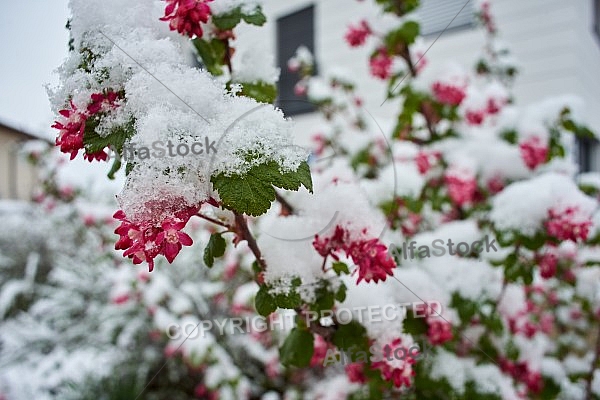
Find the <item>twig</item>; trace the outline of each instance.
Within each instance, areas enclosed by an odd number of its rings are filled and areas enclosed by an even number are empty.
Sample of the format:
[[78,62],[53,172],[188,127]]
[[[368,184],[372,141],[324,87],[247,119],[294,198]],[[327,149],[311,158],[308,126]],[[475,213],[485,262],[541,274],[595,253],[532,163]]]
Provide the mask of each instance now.
[[289,215],[294,213],[294,207],[282,196],[278,193],[276,191],[276,200],[281,204],[283,213],[286,215]]
[[225,227],[223,228],[231,229],[231,226],[228,225],[222,222],[207,216],[200,213],[198,213],[197,216],[208,221],[220,226]]
[[263,271],[266,270],[266,264],[263,258],[260,250],[257,244],[255,239],[250,232],[246,221],[244,215],[234,212],[236,224],[236,232],[240,235],[243,240],[246,240],[250,249],[254,255],[258,263]]

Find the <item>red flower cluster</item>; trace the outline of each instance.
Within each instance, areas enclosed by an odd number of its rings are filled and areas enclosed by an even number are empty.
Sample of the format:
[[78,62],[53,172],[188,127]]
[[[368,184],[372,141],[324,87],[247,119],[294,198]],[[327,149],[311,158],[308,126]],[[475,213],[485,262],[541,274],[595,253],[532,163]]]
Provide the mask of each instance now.
[[538,262],[540,269],[540,273],[541,277],[545,279],[549,279],[555,276],[557,270],[558,260],[557,255],[553,252],[547,252],[538,258]]
[[383,80],[387,79],[391,76],[392,58],[388,55],[386,50],[384,48],[379,50],[379,52],[375,56],[371,57],[369,64],[370,64],[370,71],[372,75],[379,78]]
[[197,213],[200,208],[190,207],[176,213],[174,217],[165,219],[158,224],[147,221],[140,223],[135,223],[127,220],[125,213],[121,210],[117,211],[113,217],[121,221],[121,225],[115,229],[115,233],[121,236],[115,245],[115,249],[120,250],[125,250],[123,255],[132,259],[134,264],[139,264],[144,261],[148,263],[150,273],[154,267],[154,258],[160,254],[164,255],[171,264],[183,246],[190,246],[194,243],[190,236],[181,231],[185,226],[191,217]]
[[505,184],[503,179],[501,176],[497,175],[489,179],[487,183],[487,188],[491,194],[496,194],[500,192],[504,189]]
[[481,125],[483,122],[485,118],[485,111],[481,110],[467,110],[465,114],[465,118],[468,124],[473,125]]
[[463,176],[463,174],[455,174],[451,171],[445,175],[444,180],[447,187],[449,197],[458,207],[473,202],[475,198],[477,189],[477,182],[474,176]]
[[207,23],[210,16],[211,10],[207,3],[213,0],[167,0],[167,5],[165,9],[165,16],[159,19],[162,21],[169,21],[169,29],[178,31],[180,34],[189,36],[191,38],[195,36],[202,37],[203,33],[200,22]]
[[393,270],[396,266],[394,261],[387,252],[387,247],[379,242],[377,239],[350,241],[348,232],[338,225],[336,226],[334,234],[329,238],[320,239],[317,234],[312,244],[319,254],[324,257],[331,255],[335,260],[339,260],[339,256],[335,252],[343,250],[347,256],[352,258],[353,262],[358,266],[358,277],[357,284],[364,279],[367,283],[372,280],[376,283],[380,281],[385,281],[388,275],[393,276]]
[[430,169],[433,165],[433,162],[437,161],[441,158],[441,154],[438,152],[434,152],[420,151],[415,158],[415,161],[420,174],[426,174]]
[[345,366],[345,371],[348,378],[350,382],[363,384],[367,382],[367,378],[364,374],[364,367],[363,363],[355,362],[356,363],[351,363]]
[[490,5],[489,1],[484,1],[481,5],[480,17],[484,25],[488,32],[488,33],[493,34],[496,32],[496,27],[491,14],[490,9]]
[[522,158],[528,168],[532,170],[536,168],[537,166],[546,162],[549,150],[548,146],[537,136],[534,136],[519,144],[519,146]]
[[310,363],[311,367],[323,366],[327,354],[327,350],[332,348],[332,345],[327,342],[319,335],[315,335],[314,347],[314,351]]
[[515,316],[508,318],[508,324],[512,334],[520,333],[529,338],[535,336],[537,332],[542,332],[546,334],[551,334],[554,328],[554,317],[551,312],[545,311],[555,305],[550,297],[538,304],[532,300],[526,300],[526,307],[518,312]]
[[533,371],[530,369],[526,362],[516,362],[506,359],[500,359],[500,367],[503,372],[508,374],[515,380],[525,384],[528,390],[533,393],[540,393],[543,388],[543,381],[542,376],[539,372]]
[[419,226],[422,220],[422,218],[420,214],[409,212],[407,218],[402,222],[401,227],[403,235],[409,237],[414,235],[418,232]]
[[589,215],[584,215],[580,210],[578,206],[561,206],[548,209],[548,219],[545,224],[548,235],[552,236],[559,240],[570,240],[574,242],[587,239],[592,222]]
[[365,20],[361,20],[358,27],[350,25],[348,31],[345,36],[346,41],[348,42],[350,46],[355,47],[360,46],[364,44],[367,38],[372,32],[368,24]]
[[[74,159],[78,153],[79,150],[84,148],[84,135],[86,123],[89,118],[97,114],[109,111],[111,109],[117,107],[116,102],[118,94],[109,90],[106,94],[102,93],[96,93],[91,95],[91,101],[84,112],[74,105],[72,101],[70,103],[71,108],[59,111],[59,114],[64,117],[62,121],[56,121],[52,127],[58,129],[59,133],[56,139],[56,145],[60,147],[61,152],[71,154],[70,159]],[[107,159],[107,155],[103,150],[92,154],[85,153],[84,158],[91,162],[94,159],[103,161]]]
[[[398,388],[405,386],[409,387],[411,384],[411,377],[415,376],[415,372],[412,368],[412,366],[416,361],[412,356],[406,356],[402,361],[402,365],[398,367],[398,360],[393,360],[393,366],[385,360],[372,363],[372,368],[380,370],[385,380],[390,381]],[[392,353],[401,346],[401,339],[397,338],[391,343],[385,346],[385,351],[387,355]],[[409,353],[407,349],[405,349],[405,354]]]
[[452,339],[453,338],[452,325],[438,316],[434,316],[427,319],[428,329],[428,333],[427,333],[429,341],[434,345],[440,345]]
[[441,82],[437,81],[432,86],[432,91],[435,98],[439,103],[455,106],[459,106],[466,96],[465,88],[454,85]]

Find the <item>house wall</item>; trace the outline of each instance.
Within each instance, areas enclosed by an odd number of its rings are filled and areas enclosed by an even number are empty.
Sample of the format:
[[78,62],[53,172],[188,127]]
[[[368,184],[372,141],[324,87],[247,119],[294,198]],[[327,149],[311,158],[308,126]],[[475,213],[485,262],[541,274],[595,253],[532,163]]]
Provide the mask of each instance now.
[[[492,0],[492,10],[495,15],[501,39],[507,42],[520,67],[520,73],[515,83],[514,92],[517,104],[524,106],[551,96],[567,94],[575,94],[582,98],[586,106],[584,116],[587,122],[596,132],[600,132],[600,52],[600,41],[593,31],[593,0],[566,1],[562,0]],[[237,47],[242,49],[252,42],[262,42],[268,51],[276,52],[276,19],[312,4],[315,4],[315,46],[316,58],[321,72],[334,65],[341,65],[352,70],[359,79],[358,92],[364,97],[366,109],[377,119],[392,115],[397,105],[388,101],[380,108],[385,92],[384,84],[369,76],[367,61],[369,48],[352,49],[345,43],[343,36],[349,23],[358,21],[366,13],[373,13],[377,8],[370,1],[362,2],[351,0],[264,0],[264,11],[269,20],[262,28],[241,26]],[[448,60],[454,60],[467,67],[472,67],[484,44],[484,34],[476,28],[446,32],[428,52],[426,57],[431,65],[442,65]],[[298,131],[309,129],[315,120],[312,115],[295,116]],[[426,40],[428,46],[436,36]],[[600,171],[600,162],[595,169]]]
[[32,193],[36,183],[36,173],[35,168],[31,165],[18,154],[19,144],[25,139],[24,135],[0,126],[0,199],[6,199],[31,200]]

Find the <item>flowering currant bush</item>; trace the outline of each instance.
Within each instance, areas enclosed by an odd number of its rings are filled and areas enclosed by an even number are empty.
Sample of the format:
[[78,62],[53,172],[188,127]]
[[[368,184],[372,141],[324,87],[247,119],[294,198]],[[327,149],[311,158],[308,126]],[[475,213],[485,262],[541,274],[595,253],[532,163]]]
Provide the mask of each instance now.
[[[124,165],[125,183],[118,196],[116,249],[153,273],[122,268],[114,276],[113,304],[142,309],[157,330],[152,336],[164,349],[164,357],[177,360],[189,374],[184,393],[197,398],[253,398],[378,399],[403,396],[416,399],[588,399],[600,397],[599,266],[595,256],[600,240],[598,205],[599,181],[594,175],[578,176],[569,154],[575,139],[595,135],[577,121],[577,101],[567,98],[549,99],[523,110],[514,107],[510,86],[517,71],[508,51],[497,44],[498,33],[488,1],[482,2],[479,15],[488,42],[472,73],[455,64],[442,69],[428,63],[418,41],[419,24],[410,17],[419,0],[375,0],[386,23],[362,18],[340,34],[351,47],[370,46],[370,74],[387,85],[385,99],[398,108],[397,114],[383,125],[371,118],[349,73],[335,67],[324,76],[313,76],[313,56],[302,47],[287,65],[299,78],[295,91],[319,107],[322,117],[313,137],[318,162],[307,163],[309,152],[292,143],[290,121],[275,106],[277,72],[260,52],[237,53],[234,48],[237,24],[264,25],[265,17],[256,1],[195,0],[135,1],[125,7],[118,0],[90,1],[71,0],[71,55],[61,68],[62,82],[51,94],[58,115],[56,145],[73,160],[82,149],[86,160],[105,160],[107,147],[122,156],[125,146],[169,140],[190,146],[201,138],[219,143],[214,157],[157,157],[140,150]],[[166,331],[171,321],[200,323],[208,318],[262,315],[273,329],[262,332],[247,323],[245,336],[226,338],[215,329],[198,338],[167,341]],[[416,259],[402,257],[400,242],[447,238],[471,243],[487,235],[493,238],[493,253],[456,253],[432,258],[428,252]],[[351,360],[350,365],[323,365],[329,351],[367,350],[372,346],[392,350],[431,346],[425,358]],[[443,309],[429,309],[421,319],[411,310],[393,320],[363,319],[358,309],[424,300],[437,301]],[[203,244],[204,274],[215,286],[180,279],[164,265],[185,258],[193,265],[193,251],[182,247]],[[334,316],[316,320],[309,315],[343,307],[354,309],[352,320],[345,323]],[[284,309],[293,316],[293,326],[274,329]],[[202,70],[189,64],[190,52],[202,61]],[[118,156],[108,174],[112,178],[122,166]]]

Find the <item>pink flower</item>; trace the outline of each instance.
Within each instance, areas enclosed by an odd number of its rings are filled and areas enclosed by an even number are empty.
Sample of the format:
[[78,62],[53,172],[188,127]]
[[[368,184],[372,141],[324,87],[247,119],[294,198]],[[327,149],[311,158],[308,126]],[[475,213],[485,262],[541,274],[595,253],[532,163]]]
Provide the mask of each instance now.
[[346,41],[348,42],[350,46],[355,47],[360,46],[364,44],[367,38],[372,32],[368,24],[365,20],[361,20],[359,26],[354,26],[350,25],[348,30],[345,36]]
[[92,102],[87,106],[88,115],[93,115],[102,112],[107,112],[112,108],[117,107],[115,103],[118,97],[117,93],[109,90],[106,94],[102,93],[96,93],[91,95]]
[[437,81],[432,86],[432,91],[436,100],[441,103],[453,106],[459,106],[466,96],[465,88],[454,85]]
[[433,161],[437,161],[441,155],[437,152],[420,151],[415,158],[415,161],[420,174],[425,174],[429,171],[433,164],[432,160]]
[[412,236],[417,233],[420,224],[422,220],[421,215],[409,212],[408,217],[405,221],[402,222],[401,229],[404,236]]
[[125,293],[126,294],[122,294],[113,298],[112,299],[112,303],[118,305],[123,304],[129,301],[130,297],[129,294]]
[[348,378],[350,382],[363,384],[367,382],[367,378],[364,374],[364,367],[362,363],[357,362],[351,363],[345,366],[345,371]]
[[551,252],[548,252],[542,256],[539,260],[540,272],[542,278],[547,279],[552,278],[556,273],[558,261],[557,255]]
[[332,347],[319,335],[315,335],[314,350],[313,355],[310,362],[310,367],[322,366],[326,356],[328,349]]
[[534,136],[519,144],[521,155],[523,160],[529,169],[533,170],[539,165],[545,163],[547,160],[549,149],[547,144],[543,143],[541,139],[537,136]]
[[210,16],[211,10],[207,3],[213,0],[167,0],[167,5],[165,9],[165,16],[159,19],[162,21],[169,21],[169,26],[171,30],[176,30],[181,34],[186,35],[192,38],[195,36],[202,37],[203,33],[200,22],[207,23]]
[[94,153],[84,153],[84,159],[89,161],[90,163],[94,160],[101,161],[106,161],[108,157],[108,155],[105,151],[101,150],[101,151]]
[[435,316],[427,319],[428,329],[428,338],[431,343],[435,345],[439,345],[445,343],[453,338],[452,325],[446,321],[438,317],[437,319]]
[[506,99],[489,98],[487,104],[486,112],[491,115],[497,114],[501,109],[507,103]]
[[509,374],[511,376],[516,380],[525,384],[530,392],[539,393],[543,388],[543,382],[542,375],[538,372],[532,371],[526,362],[514,362],[507,359],[501,358],[499,363],[502,371]]
[[121,224],[115,229],[115,233],[121,236],[115,245],[115,249],[120,250],[125,250],[123,256],[131,258],[134,264],[139,264],[144,261],[148,263],[150,273],[154,267],[154,258],[160,254],[164,255],[171,264],[183,246],[190,246],[193,242],[190,236],[181,231],[191,217],[198,211],[199,207],[190,207],[175,213],[174,217],[165,218],[160,224],[153,221],[144,221],[139,223],[135,223],[127,219],[125,213],[121,210],[117,211],[113,217],[121,221]]
[[496,27],[491,14],[490,9],[490,5],[489,1],[486,1],[481,4],[480,18],[481,18],[483,23],[489,34],[494,34],[496,31]]
[[378,239],[372,239],[370,240],[351,243],[346,252],[358,266],[358,277],[357,284],[364,279],[367,283],[372,280],[377,284],[380,280],[385,281],[388,275],[393,277],[393,271],[396,266],[395,262],[389,255],[387,251],[387,247],[379,242]]
[[468,110],[465,115],[466,121],[471,125],[480,125],[482,124],[485,117],[485,112],[481,110]]
[[219,396],[218,392],[214,392],[209,390],[204,384],[200,383],[199,382],[194,389],[194,397],[203,399],[212,400],[218,400]]
[[70,153],[70,159],[73,160],[76,156],[79,150],[83,148],[83,137],[87,118],[86,114],[77,109],[73,102],[70,102],[71,109],[64,109],[58,112],[63,117],[63,121],[56,121],[52,127],[58,129],[59,133],[56,139],[56,145],[60,147],[61,152],[66,153]]
[[194,243],[190,236],[185,233],[180,231],[185,225],[187,221],[177,221],[173,219],[168,219],[161,224],[163,231],[158,234],[155,242],[160,245],[164,243],[164,254],[170,264],[173,261],[183,246],[181,245],[190,246]]
[[578,206],[558,206],[548,210],[548,219],[545,223],[545,227],[549,235],[559,240],[570,240],[576,243],[579,239],[586,240],[592,223],[591,216],[582,212]]
[[391,76],[392,58],[388,55],[386,50],[384,48],[379,50],[379,51],[376,55],[371,57],[370,62],[370,71],[372,75],[379,78],[383,80],[387,79]]
[[[398,360],[394,359],[390,362],[386,359],[371,364],[374,369],[379,369],[384,379],[392,382],[395,387],[399,388],[403,386],[409,387],[411,384],[411,377],[415,375],[415,371],[412,369],[412,365],[416,362],[414,358],[410,356],[408,350],[405,348],[404,354],[406,355],[403,360]],[[398,338],[388,345],[384,346],[388,354],[392,353],[401,346],[401,339]]]
[[505,186],[503,179],[499,176],[493,176],[487,183],[487,187],[490,193],[494,194],[498,193],[504,189],[504,184]]
[[304,81],[300,81],[296,83],[294,87],[294,94],[297,96],[301,97],[306,95],[308,90],[306,83]]
[[334,234],[330,238],[326,238],[320,239],[319,235],[315,235],[315,239],[313,242],[313,246],[321,256],[326,257],[330,255],[336,260],[340,260],[338,256],[333,253],[341,249],[345,249],[345,243],[348,239],[348,234],[342,227],[338,225],[335,229]]
[[357,266],[358,277],[357,284],[364,280],[369,283],[372,279],[376,284],[379,280],[385,281],[388,275],[393,276],[393,270],[396,266],[394,260],[389,255],[387,251],[387,247],[379,242],[378,239],[362,240],[350,240],[350,233],[337,224],[333,235],[328,238],[321,238],[316,234],[312,245],[322,257],[332,256],[334,260],[339,260],[339,256],[336,252],[343,250],[353,261]]
[[[60,147],[61,152],[71,154],[70,159],[74,159],[78,153],[79,150],[84,148],[84,136],[87,119],[96,114],[102,112],[106,112],[117,106],[115,103],[118,97],[118,93],[108,90],[106,94],[102,93],[95,93],[91,95],[91,101],[87,106],[85,111],[80,110],[70,101],[70,109],[64,109],[58,112],[63,117],[61,121],[56,121],[51,127],[58,129],[59,133],[56,139],[56,145]],[[95,153],[85,153],[83,158],[91,162],[92,160],[107,161],[107,154],[102,150]]]
[[477,182],[474,176],[470,173],[465,174],[461,171],[455,170],[451,168],[445,176],[444,181],[447,187],[449,198],[458,206],[462,206],[466,204],[472,203],[475,198],[477,187]]

